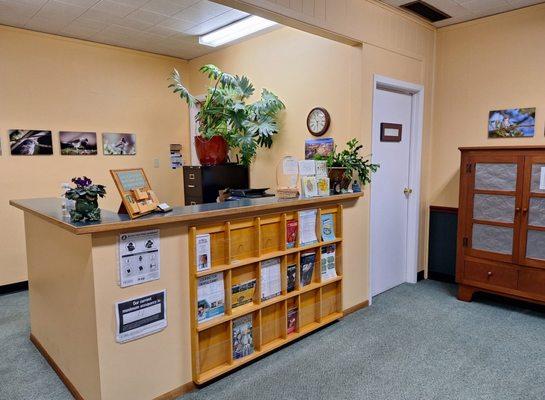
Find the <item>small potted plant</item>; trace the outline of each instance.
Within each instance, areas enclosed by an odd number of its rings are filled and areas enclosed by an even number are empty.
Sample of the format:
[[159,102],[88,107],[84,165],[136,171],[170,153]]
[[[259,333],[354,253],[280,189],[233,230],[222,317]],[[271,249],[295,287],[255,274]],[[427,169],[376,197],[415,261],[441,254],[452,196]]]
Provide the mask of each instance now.
[[255,90],[248,78],[244,76],[236,76],[223,72],[211,63],[200,68],[200,72],[207,75],[210,80],[210,84],[204,101],[200,102],[182,85],[180,73],[175,69],[171,76],[172,83],[168,86],[191,106],[199,103],[200,109],[196,116],[198,127],[199,135],[195,137],[195,145],[198,158],[202,165],[215,165],[225,163],[228,157],[229,148],[237,151],[237,160],[246,167],[250,165],[256,154],[258,147],[270,148],[273,142],[273,138],[279,131],[277,118],[280,111],[285,108],[284,103],[275,95],[264,88],[261,94],[261,98],[252,104],[248,104],[247,100],[252,96]]
[[98,197],[102,198],[106,195],[105,186],[93,184],[91,179],[84,176],[83,178],[73,178],[71,181],[77,186],[66,191],[65,196],[67,199],[75,201],[75,209],[71,210],[70,211],[71,222],[77,222],[86,220],[89,221],[100,221],[101,217],[101,212],[98,206]]
[[319,156],[315,156],[315,159],[326,160],[327,164],[331,190],[335,193],[339,193],[347,191],[354,175],[356,174],[362,186],[371,182],[371,174],[377,171],[379,164],[372,164],[368,158],[360,155],[360,151],[363,147],[356,138],[349,140],[346,144],[348,148],[337,153],[337,146],[335,145],[334,149],[327,157]]

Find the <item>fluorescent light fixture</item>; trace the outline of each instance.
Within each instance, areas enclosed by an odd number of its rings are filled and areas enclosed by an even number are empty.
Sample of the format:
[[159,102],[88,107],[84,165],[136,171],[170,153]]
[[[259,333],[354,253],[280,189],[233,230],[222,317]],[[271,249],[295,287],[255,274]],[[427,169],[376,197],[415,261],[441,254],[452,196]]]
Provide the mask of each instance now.
[[199,37],[199,43],[207,46],[216,47],[233,41],[276,25],[278,23],[256,16],[250,16],[204,35]]

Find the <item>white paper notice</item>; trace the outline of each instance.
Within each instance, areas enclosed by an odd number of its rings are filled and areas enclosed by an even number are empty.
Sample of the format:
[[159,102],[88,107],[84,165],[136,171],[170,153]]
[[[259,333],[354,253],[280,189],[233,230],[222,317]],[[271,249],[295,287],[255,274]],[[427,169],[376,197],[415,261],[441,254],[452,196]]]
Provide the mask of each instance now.
[[119,239],[119,283],[121,287],[126,287],[158,279],[160,278],[160,238],[159,229],[139,232],[125,233],[120,234]]
[[303,161],[299,161],[299,172],[301,176],[307,176],[314,175],[316,174],[316,170],[315,161],[313,160],[301,160]]
[[280,258],[276,258],[261,262],[261,298],[263,301],[281,295],[281,267]]
[[283,173],[286,175],[297,175],[298,173],[298,163],[296,159],[291,157],[288,157],[283,160]]
[[318,241],[316,233],[316,229],[317,209],[311,210],[299,211],[299,222],[298,226],[299,230],[299,245],[306,245],[314,243]]
[[166,290],[163,291],[132,299],[116,303],[116,319],[117,323],[116,340],[118,343],[122,343],[133,340],[161,331],[167,326],[166,311]]
[[540,181],[539,188],[541,190],[545,190],[545,167],[541,167],[540,177]]

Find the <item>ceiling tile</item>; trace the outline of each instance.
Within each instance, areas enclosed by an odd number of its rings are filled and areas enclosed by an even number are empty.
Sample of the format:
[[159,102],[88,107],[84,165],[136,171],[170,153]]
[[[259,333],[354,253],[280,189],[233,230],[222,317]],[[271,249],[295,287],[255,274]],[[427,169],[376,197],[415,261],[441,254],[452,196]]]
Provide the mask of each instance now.
[[172,29],[178,32],[182,32],[190,28],[195,25],[194,23],[177,19],[175,18],[169,18],[159,23],[158,25],[163,27]]
[[159,25],[156,25],[146,30],[146,32],[152,33],[157,35],[161,37],[162,38],[166,38],[174,35],[178,33],[176,30]]
[[120,18],[116,23],[117,25],[137,30],[145,30],[153,26],[153,25],[154,24],[143,21],[134,19],[124,18]]
[[184,4],[179,4],[173,1],[169,0],[151,0],[142,7],[143,10],[151,11],[168,16],[171,16],[175,14],[186,7],[188,6]]
[[82,7],[89,8],[98,3],[101,0],[62,0],[62,3],[71,4],[69,5],[74,5]]
[[183,20],[191,22],[198,24],[203,22],[214,17],[224,13],[230,10],[228,7],[215,3],[208,1],[201,1],[191,6],[186,8],[174,15],[174,17]]
[[54,0],[50,0],[37,12],[33,18],[47,19],[54,20],[65,21],[70,22],[84,13],[87,10],[83,7],[63,3]]
[[109,0],[102,0],[91,8],[95,10],[120,17],[124,17],[136,10],[137,7],[125,4],[124,4]]
[[61,31],[70,23],[65,21],[57,19],[57,20],[41,18],[39,17],[34,17],[25,24],[25,28],[38,31],[49,33],[56,33]]
[[185,31],[187,34],[194,35],[202,35],[225,26],[248,16],[250,14],[237,10],[231,10],[227,12],[215,17],[208,20],[189,29]]
[[93,8],[86,10],[86,12],[80,17],[87,19],[87,20],[91,20],[103,22],[110,24],[116,23],[121,17]]
[[138,9],[127,16],[126,18],[144,22],[152,24],[156,24],[166,19],[167,18],[165,15],[141,9]]
[[6,16],[9,15],[16,17],[25,17],[30,18],[40,9],[41,5],[34,5],[17,2],[11,1],[0,1],[0,15]]

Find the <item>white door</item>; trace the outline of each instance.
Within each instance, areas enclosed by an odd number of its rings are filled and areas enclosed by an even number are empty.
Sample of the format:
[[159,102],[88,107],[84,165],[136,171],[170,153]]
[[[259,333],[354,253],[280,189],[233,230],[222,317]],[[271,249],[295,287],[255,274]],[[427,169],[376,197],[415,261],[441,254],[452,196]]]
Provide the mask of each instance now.
[[[371,251],[370,255],[371,265],[371,291],[372,297],[407,281],[407,240],[409,203],[408,199],[410,194],[405,192],[409,187],[410,153],[412,106],[412,95],[390,91],[377,89],[374,98],[372,157],[373,162],[381,165],[374,177],[371,188],[371,237],[370,241]],[[402,124],[401,142],[381,141],[381,123]]]

